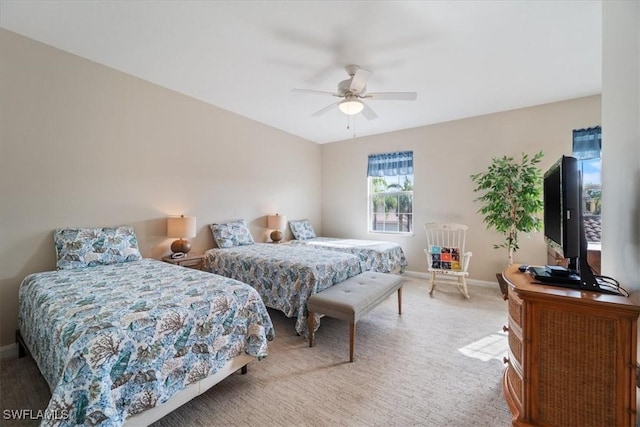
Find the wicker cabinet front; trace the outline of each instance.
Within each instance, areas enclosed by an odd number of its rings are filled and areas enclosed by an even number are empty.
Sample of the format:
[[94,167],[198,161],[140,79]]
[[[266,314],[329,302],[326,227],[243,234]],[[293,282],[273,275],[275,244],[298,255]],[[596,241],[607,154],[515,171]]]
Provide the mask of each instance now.
[[575,426],[636,426],[636,365],[637,323],[640,307],[630,299],[532,284],[530,276],[510,266],[503,275],[509,284],[509,355],[503,381],[503,389],[505,397],[514,416],[513,425]]

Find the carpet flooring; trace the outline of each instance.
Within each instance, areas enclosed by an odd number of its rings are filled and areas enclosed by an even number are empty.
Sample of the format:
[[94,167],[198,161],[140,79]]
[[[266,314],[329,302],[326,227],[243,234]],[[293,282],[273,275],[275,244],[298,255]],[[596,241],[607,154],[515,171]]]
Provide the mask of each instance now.
[[[251,362],[247,375],[235,373],[205,393],[155,423],[153,427],[186,426],[464,426],[510,426],[511,417],[502,394],[501,385],[506,337],[501,331],[506,322],[506,302],[502,300],[499,287],[470,286],[471,299],[465,300],[454,286],[439,285],[432,297],[428,297],[426,280],[406,276],[403,288],[403,314],[399,317],[395,293],[357,324],[354,363],[348,363],[349,338],[348,323],[324,317],[316,334],[316,345],[312,348],[294,332],[294,319],[286,318],[280,311],[270,310],[277,336],[269,347],[269,356],[263,360]],[[32,358],[0,360],[0,409],[45,409],[49,397],[48,389]],[[39,425],[37,420],[8,420],[1,416],[0,425],[15,426]]]

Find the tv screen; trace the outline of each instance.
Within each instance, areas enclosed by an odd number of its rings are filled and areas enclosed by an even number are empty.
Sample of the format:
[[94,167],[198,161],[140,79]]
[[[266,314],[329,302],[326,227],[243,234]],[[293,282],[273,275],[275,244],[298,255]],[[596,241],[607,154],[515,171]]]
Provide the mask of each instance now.
[[547,265],[543,268],[529,266],[529,270],[538,282],[577,289],[628,296],[628,292],[621,287],[616,280],[605,276],[595,276],[587,260],[587,241],[583,224],[582,201],[582,179],[577,158],[563,156],[545,172],[543,182],[543,202],[544,214],[543,218],[544,234],[547,241],[555,243],[560,249],[564,257],[569,261],[567,269]]
[[544,211],[543,222],[545,238],[557,245],[568,262],[568,268],[547,265],[543,268],[532,267],[532,274],[540,282],[592,291],[616,293],[618,291],[602,289],[594,275],[587,261],[587,242],[582,221],[582,181],[577,158],[563,156],[545,172],[543,182],[543,203]]
[[581,192],[580,175],[577,158],[563,156],[544,174],[543,187],[543,193],[544,215],[543,220],[545,237],[556,244],[561,249],[563,256],[569,260],[570,269],[577,269],[576,258],[580,256],[581,230]]

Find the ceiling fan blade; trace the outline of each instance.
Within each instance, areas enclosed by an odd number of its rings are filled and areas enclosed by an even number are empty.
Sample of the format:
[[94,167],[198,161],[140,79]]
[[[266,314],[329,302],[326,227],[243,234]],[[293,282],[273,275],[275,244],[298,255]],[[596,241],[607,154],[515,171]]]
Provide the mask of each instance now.
[[417,99],[417,92],[379,92],[377,93],[369,93],[363,97],[375,100],[405,100],[412,101]]
[[341,101],[334,103],[327,106],[316,112],[311,115],[313,117],[317,117],[321,115],[326,113],[336,107]]
[[364,90],[368,81],[372,74],[372,72],[361,68],[358,68],[352,78],[350,83],[349,90],[354,93],[358,93]]
[[303,93],[318,94],[325,95],[338,96],[340,95],[330,92],[326,91],[322,91],[305,89],[292,89],[291,92],[294,93]]
[[370,120],[376,119],[378,117],[376,113],[365,103],[361,101],[363,105],[362,115],[367,119]]

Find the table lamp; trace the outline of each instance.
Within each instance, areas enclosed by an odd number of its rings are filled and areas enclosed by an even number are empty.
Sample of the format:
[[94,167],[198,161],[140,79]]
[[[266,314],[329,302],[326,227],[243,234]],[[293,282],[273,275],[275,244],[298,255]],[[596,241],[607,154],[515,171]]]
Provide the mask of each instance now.
[[174,253],[179,252],[187,254],[191,249],[191,243],[186,239],[196,237],[196,217],[186,217],[182,214],[180,217],[175,216],[167,218],[167,237],[179,238],[171,244],[171,251]]
[[278,214],[274,215],[268,215],[268,221],[267,228],[273,230],[270,235],[271,240],[275,243],[279,243],[283,239],[284,235],[281,230],[285,230],[287,220],[285,215],[281,215]]

